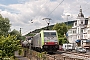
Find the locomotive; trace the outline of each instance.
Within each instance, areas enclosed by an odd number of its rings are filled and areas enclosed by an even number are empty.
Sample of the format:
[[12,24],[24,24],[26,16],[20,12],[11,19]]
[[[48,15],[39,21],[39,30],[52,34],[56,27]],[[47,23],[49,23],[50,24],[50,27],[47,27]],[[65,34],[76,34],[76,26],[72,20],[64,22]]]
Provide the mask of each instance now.
[[37,35],[33,36],[31,43],[32,50],[33,49],[39,51],[53,52],[55,52],[59,49],[59,45],[58,36],[56,30],[41,30],[41,32],[36,34]]

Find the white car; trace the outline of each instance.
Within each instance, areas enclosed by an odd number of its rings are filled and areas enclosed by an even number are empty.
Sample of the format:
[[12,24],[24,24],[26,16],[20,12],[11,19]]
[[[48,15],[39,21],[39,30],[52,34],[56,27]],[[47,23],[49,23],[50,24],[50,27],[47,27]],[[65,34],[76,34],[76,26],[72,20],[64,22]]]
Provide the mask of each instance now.
[[86,53],[86,49],[82,47],[78,47],[75,49],[77,51],[75,52]]

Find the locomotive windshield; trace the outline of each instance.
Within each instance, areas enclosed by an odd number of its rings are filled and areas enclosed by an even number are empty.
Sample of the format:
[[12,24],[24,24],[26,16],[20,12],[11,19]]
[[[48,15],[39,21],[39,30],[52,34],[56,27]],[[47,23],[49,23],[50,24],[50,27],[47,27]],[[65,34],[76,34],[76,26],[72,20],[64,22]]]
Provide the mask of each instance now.
[[44,37],[47,37],[56,36],[56,32],[44,32]]

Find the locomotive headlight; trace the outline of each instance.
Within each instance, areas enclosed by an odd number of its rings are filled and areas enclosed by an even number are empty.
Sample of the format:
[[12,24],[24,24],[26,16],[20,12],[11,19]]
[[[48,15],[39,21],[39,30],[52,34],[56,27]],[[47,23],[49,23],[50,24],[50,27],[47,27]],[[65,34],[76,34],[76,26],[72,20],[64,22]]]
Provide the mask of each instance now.
[[46,45],[48,43],[45,42],[44,44]]
[[56,41],[55,44],[58,44]]

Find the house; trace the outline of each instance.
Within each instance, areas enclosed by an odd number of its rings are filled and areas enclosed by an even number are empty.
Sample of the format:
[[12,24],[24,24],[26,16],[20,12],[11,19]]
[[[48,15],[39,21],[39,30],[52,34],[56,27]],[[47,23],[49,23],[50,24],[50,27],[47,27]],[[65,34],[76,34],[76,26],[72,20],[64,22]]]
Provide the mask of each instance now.
[[90,48],[90,16],[89,18],[85,18],[83,12],[82,14],[82,9],[80,7],[80,11],[76,19],[75,20],[71,29],[69,29],[67,33],[68,33],[68,37],[67,38],[70,44],[71,43],[76,44],[76,46],[81,46],[85,48]]

